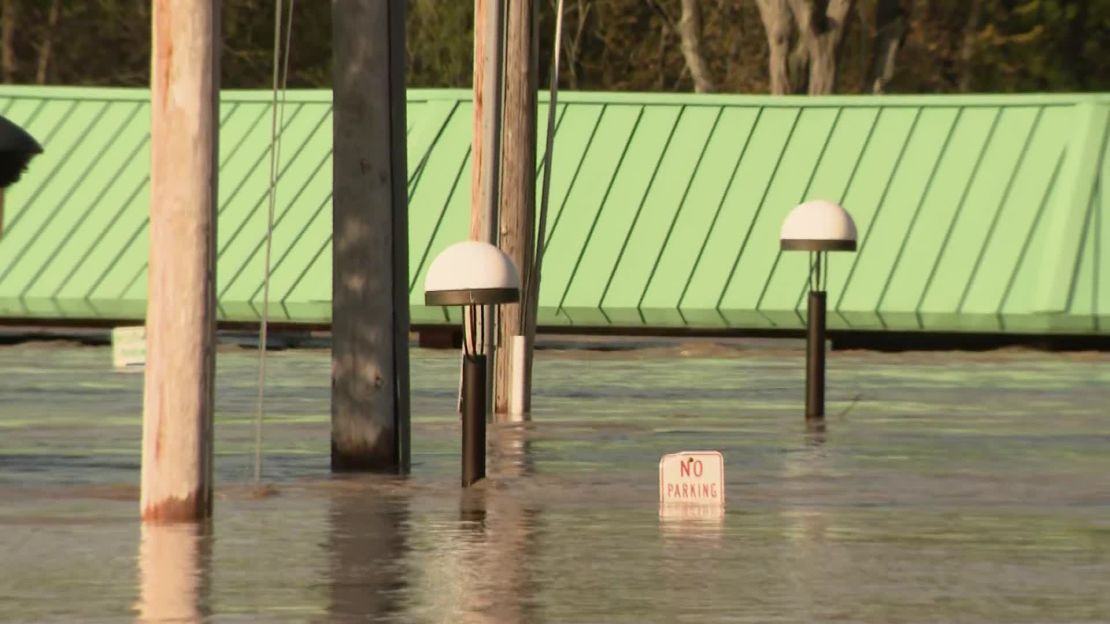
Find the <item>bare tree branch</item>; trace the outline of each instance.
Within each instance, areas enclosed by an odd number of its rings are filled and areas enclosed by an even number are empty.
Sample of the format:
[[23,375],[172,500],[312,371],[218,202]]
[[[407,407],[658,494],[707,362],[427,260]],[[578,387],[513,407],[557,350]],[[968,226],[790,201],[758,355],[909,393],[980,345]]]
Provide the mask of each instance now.
[[662,4],[661,0],[646,0],[647,5],[657,13],[666,25],[667,27],[676,32],[678,32],[678,27],[673,17],[667,12],[666,7]]
[[876,20],[877,28],[875,37],[876,41],[873,52],[870,88],[874,94],[886,93],[886,87],[894,76],[896,65],[896,57],[907,32],[907,17],[900,0],[879,0],[876,11]]
[[965,26],[959,56],[960,63],[959,78],[959,90],[966,93],[970,90],[973,77],[972,72],[972,61],[974,57],[976,37],[978,31],[982,13],[983,4],[982,0],[969,0],[969,8],[968,19]]
[[702,51],[702,28],[700,8],[698,4],[699,0],[682,0],[682,13],[678,25],[678,29],[681,42],[681,49],[694,84],[696,93],[705,93],[714,91],[714,85]]
[[3,14],[0,20],[0,36],[3,40],[2,49],[0,53],[0,64],[2,64],[2,72],[4,83],[10,83],[14,82],[17,64],[14,39],[17,17],[15,0],[3,0],[2,8]]
[[578,86],[579,53],[583,36],[586,28],[587,20],[592,5],[589,0],[578,0],[575,9],[576,27],[573,37],[563,37],[563,51],[566,56],[566,67],[568,75],[568,87],[575,90]]
[[809,50],[804,41],[799,37],[795,42],[794,46],[788,57],[788,68],[791,79],[792,88],[791,93],[802,94],[806,93],[809,79],[809,71],[810,63]]
[[665,86],[666,70],[666,52],[669,45],[669,35],[671,31],[668,25],[664,24],[660,26],[660,38],[656,60],[657,70],[656,89],[662,90]]
[[48,16],[48,20],[40,49],[36,73],[36,84],[45,85],[51,57],[53,40],[60,14],[61,4],[61,0],[52,0],[52,2]]
[[809,80],[807,93],[813,95],[834,93],[837,79],[837,63],[841,46],[847,26],[847,18],[854,4],[854,0],[788,0],[799,31],[799,36],[804,43],[809,55]]
[[771,93],[777,95],[789,94],[793,92],[790,67],[790,55],[791,31],[790,12],[786,0],[756,0],[768,42],[769,52],[769,68]]

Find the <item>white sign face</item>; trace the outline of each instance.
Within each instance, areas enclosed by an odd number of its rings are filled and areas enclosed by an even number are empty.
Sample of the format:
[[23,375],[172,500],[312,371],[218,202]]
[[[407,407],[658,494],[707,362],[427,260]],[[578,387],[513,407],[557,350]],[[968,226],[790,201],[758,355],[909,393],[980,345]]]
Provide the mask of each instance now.
[[679,504],[723,507],[725,500],[724,457],[718,451],[688,451],[662,456],[659,466],[660,504]]
[[145,326],[135,326],[133,327],[117,327],[112,330],[112,352],[113,366],[118,369],[130,369],[134,368],[141,369],[145,363]]

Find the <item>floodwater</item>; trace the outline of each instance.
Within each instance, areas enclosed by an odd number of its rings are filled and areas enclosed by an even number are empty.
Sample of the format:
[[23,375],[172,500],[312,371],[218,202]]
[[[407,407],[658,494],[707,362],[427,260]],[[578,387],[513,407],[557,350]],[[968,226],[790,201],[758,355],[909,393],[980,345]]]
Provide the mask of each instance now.
[[[0,348],[0,621],[530,622],[1110,622],[1110,355],[1020,352],[891,354],[853,352],[829,354],[829,421],[825,432],[806,432],[801,413],[803,353],[788,349],[679,347],[606,353],[544,350],[538,357],[535,419],[526,425],[491,427],[489,479],[469,492],[458,488],[457,354],[413,350],[413,469],[410,477],[333,476],[328,473],[328,352],[308,349],[269,353],[264,475],[271,494],[259,497],[251,485],[256,353],[229,347],[219,353],[215,518],[209,526],[140,527],[137,508],[142,375],[110,371],[108,348],[31,345]],[[676,521],[658,514],[657,463],[664,452],[719,449],[726,460],[728,509],[723,518]]]

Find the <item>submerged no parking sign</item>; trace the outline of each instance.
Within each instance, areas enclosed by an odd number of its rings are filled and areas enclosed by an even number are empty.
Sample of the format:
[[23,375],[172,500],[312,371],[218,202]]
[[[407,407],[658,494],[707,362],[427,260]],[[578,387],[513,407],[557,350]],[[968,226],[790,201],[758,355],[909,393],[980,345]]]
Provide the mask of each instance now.
[[660,504],[687,504],[723,507],[725,502],[724,459],[719,451],[689,451],[664,455],[659,465]]

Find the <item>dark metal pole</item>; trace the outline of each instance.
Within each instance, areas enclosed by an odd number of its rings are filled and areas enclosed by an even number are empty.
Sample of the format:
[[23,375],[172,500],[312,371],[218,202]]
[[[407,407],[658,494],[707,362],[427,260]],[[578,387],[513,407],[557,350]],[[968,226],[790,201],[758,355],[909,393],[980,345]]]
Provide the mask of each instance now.
[[806,421],[823,420],[824,416],[826,305],[826,293],[822,291],[810,291],[808,301],[806,400]]
[[464,359],[463,372],[462,469],[462,486],[466,488],[485,477],[486,441],[486,356],[467,354]]

